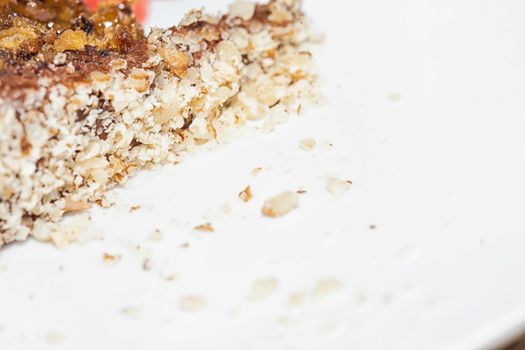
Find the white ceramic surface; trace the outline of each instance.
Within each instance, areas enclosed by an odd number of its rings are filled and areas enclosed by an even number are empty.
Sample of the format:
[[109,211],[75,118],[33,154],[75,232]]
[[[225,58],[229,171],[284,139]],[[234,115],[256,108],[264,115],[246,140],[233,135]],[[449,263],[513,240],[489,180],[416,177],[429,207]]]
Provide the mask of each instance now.
[[[115,190],[117,205],[109,210],[93,210],[91,215],[106,239],[61,249],[33,242],[12,245],[0,252],[0,349],[196,349],[350,349],[451,350],[490,349],[508,340],[525,326],[525,135],[525,30],[523,1],[306,0],[305,7],[327,39],[319,59],[328,104],[292,120],[271,134],[240,141],[211,152],[188,156],[184,164],[138,175],[126,188]],[[280,220],[262,218],[260,208],[265,199],[282,190],[305,188],[298,209]],[[155,1],[150,22],[157,25],[172,25],[189,6],[205,5],[214,10],[225,7],[225,1]],[[324,188],[328,173],[353,181],[353,187],[343,198],[333,198]],[[253,300],[249,297],[255,280],[277,279],[277,288],[265,298]],[[315,296],[316,282],[334,278],[343,286],[327,296]],[[184,311],[179,303],[187,296],[201,296],[206,305],[201,311]],[[151,260],[151,271],[143,271],[143,255],[131,253],[129,244],[140,244]],[[314,137],[320,145],[311,153],[298,147],[300,139]],[[102,254],[122,254],[121,262],[110,268],[102,263]],[[246,205],[236,194],[250,184],[255,198]],[[215,233],[196,233],[191,227],[210,221],[215,226]],[[147,239],[156,228],[165,236],[159,243]],[[301,305],[289,306],[293,294],[305,297]],[[256,177],[250,177],[251,170],[260,166],[265,169]],[[320,147],[323,141],[334,143],[331,151]],[[140,210],[128,213],[132,205],[142,205]],[[231,206],[231,214],[224,214],[224,204]]]

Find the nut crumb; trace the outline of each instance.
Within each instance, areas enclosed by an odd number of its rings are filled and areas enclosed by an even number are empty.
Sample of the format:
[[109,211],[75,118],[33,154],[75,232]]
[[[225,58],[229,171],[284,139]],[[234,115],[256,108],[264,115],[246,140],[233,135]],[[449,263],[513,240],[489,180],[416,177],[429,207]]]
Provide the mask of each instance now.
[[306,194],[307,192],[307,191],[303,189],[300,189],[296,191],[296,193],[302,195],[302,194]]
[[254,169],[253,169],[250,174],[252,178],[253,177],[254,177],[258,175],[263,169],[262,167],[258,167]]
[[286,191],[265,201],[265,202],[261,210],[264,215],[268,217],[275,218],[283,216],[287,214],[298,207],[298,196],[296,192],[290,191]]
[[251,191],[251,187],[249,186],[247,186],[244,190],[239,193],[239,197],[242,201],[246,203],[250,201],[252,199],[253,195]]
[[204,309],[207,305],[205,298],[199,295],[189,295],[181,298],[179,302],[179,306],[182,311],[187,312],[198,311]]
[[180,248],[181,248],[185,249],[190,247],[190,244],[187,242],[183,242],[185,243],[180,244]]
[[121,255],[113,255],[106,253],[104,253],[103,256],[103,261],[104,265],[109,266],[114,266],[118,263],[119,263],[121,259]]
[[331,176],[327,178],[326,187],[327,191],[331,193],[334,197],[340,197],[346,193],[351,187],[352,183],[352,181],[348,180],[342,180],[336,177],[332,176]]
[[194,226],[194,230],[202,232],[215,232],[215,230],[211,223],[204,223],[206,224],[199,225],[195,227]]
[[252,286],[249,295],[249,299],[253,301],[263,299],[269,296],[277,290],[278,286],[278,280],[273,277],[268,277],[266,278],[262,278],[255,281]]
[[316,146],[316,142],[315,139],[311,138],[307,138],[300,141],[300,148],[304,150],[305,151],[310,151],[314,150]]
[[131,206],[129,209],[130,214],[131,213],[140,209],[141,209],[141,205],[133,205],[135,206]]

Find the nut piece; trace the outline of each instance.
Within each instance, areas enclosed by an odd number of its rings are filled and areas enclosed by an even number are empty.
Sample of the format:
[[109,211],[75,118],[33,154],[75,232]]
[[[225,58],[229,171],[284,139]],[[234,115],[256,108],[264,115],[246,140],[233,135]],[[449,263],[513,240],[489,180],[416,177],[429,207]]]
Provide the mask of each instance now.
[[270,217],[275,218],[283,216],[287,214],[298,207],[298,196],[295,192],[291,191],[286,191],[276,196],[266,200],[262,208],[262,213],[266,216]]
[[65,203],[64,212],[68,213],[81,211],[89,209],[92,207],[92,204],[83,202],[82,200],[75,201],[69,198],[66,198]]
[[115,266],[121,260],[121,256],[119,255],[113,255],[106,253],[104,253],[103,256],[103,261],[104,265],[109,266]]
[[233,18],[237,17],[247,21],[254,17],[255,10],[256,8],[255,3],[248,1],[236,1],[236,2],[230,5],[229,6],[229,15],[232,19]]
[[53,64],[58,65],[63,65],[67,63],[67,56],[65,53],[61,52],[57,54],[56,54],[53,59]]
[[342,180],[336,177],[332,176],[329,176],[326,183],[326,188],[328,192],[330,192],[333,196],[337,197],[341,197],[343,195],[350,189],[352,182],[349,180]]
[[164,65],[180,78],[185,78],[189,64],[189,58],[184,52],[178,51],[173,48],[160,47],[159,53],[164,63]]
[[194,230],[204,232],[214,232],[215,230],[211,223],[204,223],[206,224],[199,225],[195,227],[194,226]]
[[239,193],[239,197],[242,201],[246,203],[251,200],[253,196],[250,186],[247,186],[244,190]]
[[59,36],[54,43],[54,46],[57,51],[78,50],[82,50],[88,42],[87,40],[87,36],[85,32],[81,30],[74,30],[68,29]]
[[130,207],[129,210],[130,213],[134,212],[140,209],[141,209],[141,205],[134,205]]
[[14,27],[3,30],[0,31],[0,47],[6,49],[16,49],[22,45],[25,42],[29,40],[33,40],[38,38],[38,34],[31,28],[27,27],[20,27],[14,26]]

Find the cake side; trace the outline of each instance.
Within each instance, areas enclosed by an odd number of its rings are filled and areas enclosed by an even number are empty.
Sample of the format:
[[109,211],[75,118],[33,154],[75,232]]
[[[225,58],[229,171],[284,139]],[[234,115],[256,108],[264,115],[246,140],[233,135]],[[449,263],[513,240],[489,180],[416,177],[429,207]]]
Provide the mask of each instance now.
[[[0,245],[16,240],[24,240],[31,234],[41,240],[55,239],[63,213],[87,209],[95,203],[105,206],[104,192],[118,184],[122,184],[138,170],[180,161],[181,155],[188,150],[210,143],[223,143],[248,124],[255,125],[281,118],[300,111],[303,105],[315,102],[317,97],[316,74],[312,61],[310,29],[297,0],[273,0],[265,5],[253,5],[243,2],[232,5],[228,16],[217,18],[204,15],[199,11],[190,12],[178,26],[165,30],[153,29],[146,39],[147,60],[139,65],[131,64],[123,57],[116,57],[108,63],[110,69],[91,72],[89,76],[72,84],[62,84],[48,77],[39,77],[37,88],[26,89],[23,94],[4,95],[0,101]],[[57,58],[57,65],[68,65],[66,54]]]

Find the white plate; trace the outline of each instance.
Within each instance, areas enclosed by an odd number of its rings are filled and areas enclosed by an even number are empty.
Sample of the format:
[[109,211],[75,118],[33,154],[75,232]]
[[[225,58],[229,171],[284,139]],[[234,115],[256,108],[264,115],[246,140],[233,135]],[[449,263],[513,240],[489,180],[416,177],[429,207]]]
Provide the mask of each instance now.
[[[292,120],[274,133],[236,142],[217,151],[189,156],[183,164],[139,175],[124,189],[117,189],[117,206],[92,212],[93,220],[104,232],[105,240],[59,250],[34,242],[12,245],[0,253],[0,345],[2,349],[364,349],[487,349],[501,344],[525,326],[525,219],[525,111],[523,100],[525,93],[525,2],[461,0],[335,1],[306,0],[305,8],[328,39],[319,60],[328,104]],[[299,209],[280,220],[267,220],[259,214],[262,201],[277,192],[304,187]],[[225,8],[225,1],[158,1],[153,4],[151,24],[172,25],[188,7],[204,4],[214,9]],[[353,188],[341,199],[333,199],[324,188],[327,173],[353,180]],[[254,280],[276,279],[278,287],[261,300],[249,300]],[[333,143],[334,149],[303,152],[297,145],[306,136]],[[152,271],[142,270],[142,259],[129,252],[128,242],[140,243],[151,254]],[[180,308],[181,297],[200,295],[207,305],[201,311],[185,312]],[[317,282],[333,278],[343,285],[325,297],[314,294]],[[122,261],[111,269],[102,264],[102,253],[122,254]],[[245,205],[236,196],[247,185],[251,184],[255,199]],[[191,227],[211,220],[216,233],[195,233]],[[146,240],[156,228],[165,234],[161,243]],[[305,297],[301,305],[289,306],[293,293]],[[256,178],[249,177],[252,169],[261,165],[264,169]],[[222,214],[223,204],[230,204],[231,214]],[[134,204],[143,206],[132,214],[127,210]],[[162,277],[174,274],[174,282]]]

